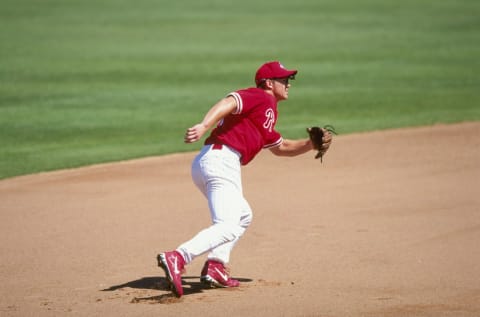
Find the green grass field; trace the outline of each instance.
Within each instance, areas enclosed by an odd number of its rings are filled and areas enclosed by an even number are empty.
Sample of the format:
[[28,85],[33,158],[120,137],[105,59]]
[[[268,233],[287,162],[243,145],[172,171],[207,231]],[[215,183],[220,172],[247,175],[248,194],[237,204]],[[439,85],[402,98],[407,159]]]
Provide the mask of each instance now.
[[279,59],[289,68],[298,68],[299,74],[291,89],[289,100],[280,104],[280,119],[276,128],[287,138],[305,136],[305,126],[330,123],[341,133],[440,123],[480,120],[480,40],[480,2],[475,0],[361,0],[233,1],[99,0],[2,0],[0,17],[0,178],[108,161],[198,149],[201,144],[187,145],[182,143],[184,129],[201,119],[211,105],[230,91],[252,85],[255,69],[265,61]]

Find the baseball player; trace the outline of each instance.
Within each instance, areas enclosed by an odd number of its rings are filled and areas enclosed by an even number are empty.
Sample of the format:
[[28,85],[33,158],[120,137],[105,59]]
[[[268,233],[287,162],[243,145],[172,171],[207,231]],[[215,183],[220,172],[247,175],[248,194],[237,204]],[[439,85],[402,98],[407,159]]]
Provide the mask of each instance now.
[[229,94],[214,105],[207,113],[201,122],[187,129],[184,141],[189,144],[200,140],[212,127],[216,126],[206,140],[203,147],[192,163],[192,177],[195,184],[208,200],[212,224],[181,245],[174,251],[160,253],[157,257],[158,264],[164,271],[174,294],[180,298],[183,294],[181,275],[184,267],[197,257],[208,252],[207,260],[201,272],[201,282],[211,287],[239,287],[239,281],[231,278],[226,268],[232,249],[252,221],[252,210],[243,195],[241,176],[241,166],[247,164],[263,149],[268,149],[277,156],[296,156],[315,149],[324,154],[330,145],[332,137],[329,131],[323,129],[322,144],[317,145],[309,138],[294,140],[285,139],[275,128],[277,120],[277,102],[288,99],[290,81],[297,75],[297,70],[288,70],[278,61],[264,63],[257,71],[255,77],[256,87],[238,90]]

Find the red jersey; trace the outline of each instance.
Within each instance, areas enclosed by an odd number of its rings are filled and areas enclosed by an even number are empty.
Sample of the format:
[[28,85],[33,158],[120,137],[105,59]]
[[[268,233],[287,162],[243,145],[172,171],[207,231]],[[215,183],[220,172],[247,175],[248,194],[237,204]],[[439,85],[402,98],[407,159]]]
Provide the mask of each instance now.
[[275,98],[260,88],[249,88],[247,89],[239,90],[228,95],[234,97],[236,101],[237,107],[235,111],[225,117],[212,132],[210,136],[206,139],[205,144],[223,144],[228,146],[240,153],[241,157],[241,164],[246,165],[264,148],[268,148],[280,145],[283,140],[282,136],[274,129],[278,114],[277,109],[277,102]]

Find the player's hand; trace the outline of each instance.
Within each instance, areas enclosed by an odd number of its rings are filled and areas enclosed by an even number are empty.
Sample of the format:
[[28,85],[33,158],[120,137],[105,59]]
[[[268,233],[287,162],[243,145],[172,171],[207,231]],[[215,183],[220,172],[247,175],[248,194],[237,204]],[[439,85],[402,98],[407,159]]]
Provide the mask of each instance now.
[[199,123],[201,124],[197,124],[190,128],[188,128],[185,134],[184,141],[186,143],[192,143],[197,141],[204,135],[207,130],[207,129],[204,124]]

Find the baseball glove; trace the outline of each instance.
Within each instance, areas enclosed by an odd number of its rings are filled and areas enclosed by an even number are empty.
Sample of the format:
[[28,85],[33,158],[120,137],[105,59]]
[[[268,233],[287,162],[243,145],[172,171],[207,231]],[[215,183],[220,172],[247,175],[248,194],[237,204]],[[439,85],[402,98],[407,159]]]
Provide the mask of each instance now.
[[329,125],[325,125],[323,128],[316,126],[307,128],[308,133],[314,149],[318,151],[314,159],[320,158],[321,163],[325,153],[326,153],[332,141],[332,134],[337,134],[333,126]]

